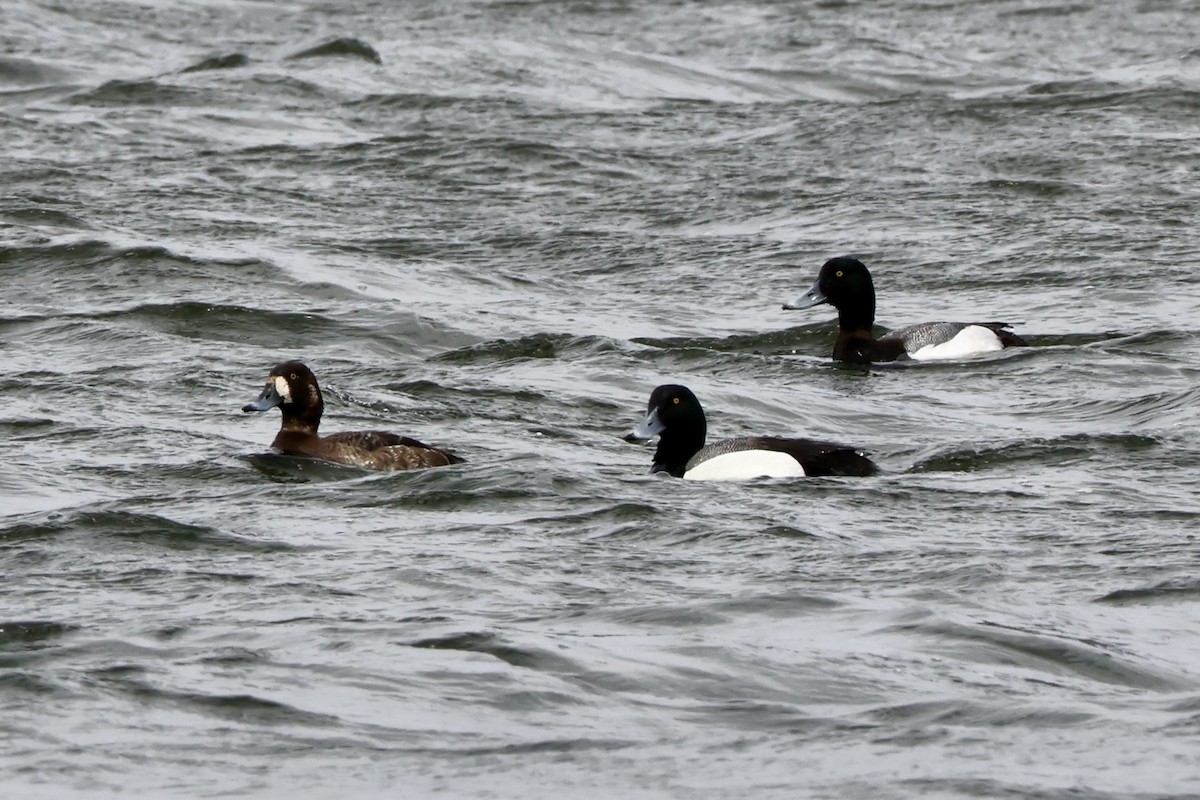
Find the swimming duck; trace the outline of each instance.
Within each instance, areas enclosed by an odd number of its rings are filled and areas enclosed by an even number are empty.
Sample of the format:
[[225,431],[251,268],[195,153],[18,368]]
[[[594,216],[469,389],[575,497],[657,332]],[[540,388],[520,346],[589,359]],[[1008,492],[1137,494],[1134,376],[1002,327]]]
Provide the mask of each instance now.
[[297,360],[277,364],[270,372],[265,387],[257,400],[243,406],[243,412],[262,412],[278,406],[282,413],[282,425],[271,446],[287,455],[306,457],[375,470],[406,470],[460,463],[464,460],[451,452],[435,448],[413,439],[386,432],[366,431],[338,433],[322,437],[317,432],[323,412],[322,394],[315,376],[306,365]]
[[834,360],[863,363],[892,361],[904,358],[919,360],[951,359],[1028,344],[1008,329],[1010,324],[1001,322],[978,322],[966,323],[936,322],[916,324],[893,331],[876,340],[872,331],[875,313],[875,292],[870,272],[861,261],[846,256],[826,260],[813,287],[796,301],[782,305],[785,310],[799,310],[828,302],[838,310],[839,334],[834,346]]
[[696,480],[739,480],[760,477],[844,476],[870,476],[879,470],[863,452],[840,444],[799,438],[747,437],[723,440],[705,447],[706,421],[702,407],[692,391],[682,385],[660,385],[650,394],[646,419],[624,438],[629,441],[646,441],[658,434],[659,440],[651,473],[665,472],[675,477]]

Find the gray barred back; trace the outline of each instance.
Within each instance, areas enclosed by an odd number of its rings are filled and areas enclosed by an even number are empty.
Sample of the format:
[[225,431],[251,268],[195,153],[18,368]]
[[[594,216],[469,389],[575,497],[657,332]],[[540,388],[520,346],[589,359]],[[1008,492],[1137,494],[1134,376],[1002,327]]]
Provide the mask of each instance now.
[[[923,347],[941,344],[949,341],[970,324],[976,323],[937,322],[928,322],[908,326],[889,333],[881,338],[886,339],[900,339],[904,344],[905,351],[909,353],[915,352]],[[985,327],[991,326],[985,323]]]

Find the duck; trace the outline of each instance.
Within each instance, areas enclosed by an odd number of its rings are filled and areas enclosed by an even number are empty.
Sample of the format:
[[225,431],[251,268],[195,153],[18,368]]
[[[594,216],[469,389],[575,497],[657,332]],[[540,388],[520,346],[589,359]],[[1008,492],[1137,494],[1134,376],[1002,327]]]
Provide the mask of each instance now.
[[869,270],[859,259],[844,256],[830,259],[824,263],[813,286],[796,301],[782,305],[784,310],[800,310],[826,303],[833,305],[838,311],[839,333],[834,345],[833,360],[860,363],[885,362],[907,359],[920,361],[954,359],[1015,347],[1027,346],[1027,342],[1010,330],[1011,325],[1003,322],[930,322],[907,326],[876,340],[872,330],[875,314],[875,290]]
[[410,470],[461,463],[465,460],[448,450],[433,447],[411,438],[380,431],[356,431],[320,436],[318,431],[324,408],[322,393],[314,373],[301,361],[286,361],[275,366],[268,375],[265,387],[256,400],[243,406],[242,412],[264,412],[278,406],[282,414],[281,427],[271,446],[286,455],[310,458],[373,470]]
[[693,392],[685,386],[665,383],[652,390],[645,419],[624,437],[627,441],[640,442],[659,437],[651,471],[689,480],[743,480],[761,477],[871,476],[879,470],[862,450],[835,443],[801,438],[758,436],[727,439],[706,445],[706,419],[702,406]]

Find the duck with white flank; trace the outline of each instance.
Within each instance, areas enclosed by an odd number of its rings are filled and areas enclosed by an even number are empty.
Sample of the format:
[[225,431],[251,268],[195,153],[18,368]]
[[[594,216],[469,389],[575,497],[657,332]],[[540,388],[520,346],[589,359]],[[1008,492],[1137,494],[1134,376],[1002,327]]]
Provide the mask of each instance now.
[[814,285],[796,301],[783,305],[784,310],[804,309],[824,303],[832,304],[838,310],[839,332],[833,351],[834,360],[864,363],[893,361],[905,358],[917,360],[955,359],[1016,346],[1027,346],[1025,341],[1007,329],[1010,324],[1001,322],[934,322],[917,324],[893,331],[879,339],[874,338],[875,292],[870,272],[860,260],[846,257],[829,259],[822,267]]
[[870,476],[879,470],[863,451],[843,445],[801,438],[751,437],[724,440],[706,446],[706,419],[699,401],[689,389],[680,385],[661,385],[652,391],[645,420],[624,438],[630,441],[646,441],[657,435],[659,440],[651,473],[664,472],[676,477],[697,480],[742,480],[760,477],[847,476]]

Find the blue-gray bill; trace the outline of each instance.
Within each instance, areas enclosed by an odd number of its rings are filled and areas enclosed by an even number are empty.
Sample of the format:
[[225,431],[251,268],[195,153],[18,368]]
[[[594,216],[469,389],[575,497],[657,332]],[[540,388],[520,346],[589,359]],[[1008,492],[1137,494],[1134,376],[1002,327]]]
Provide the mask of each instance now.
[[657,408],[649,411],[645,419],[640,423],[628,434],[624,437],[626,441],[648,441],[663,431],[665,427],[659,417]]
[[824,303],[828,302],[828,299],[821,290],[819,284],[819,279],[806,293],[796,300],[790,303],[783,304],[782,308],[785,310],[800,310],[808,308]]
[[242,411],[247,412],[255,411],[260,412],[266,411],[279,405],[283,402],[283,398],[278,392],[273,383],[268,383],[260,395],[258,399],[243,406]]

